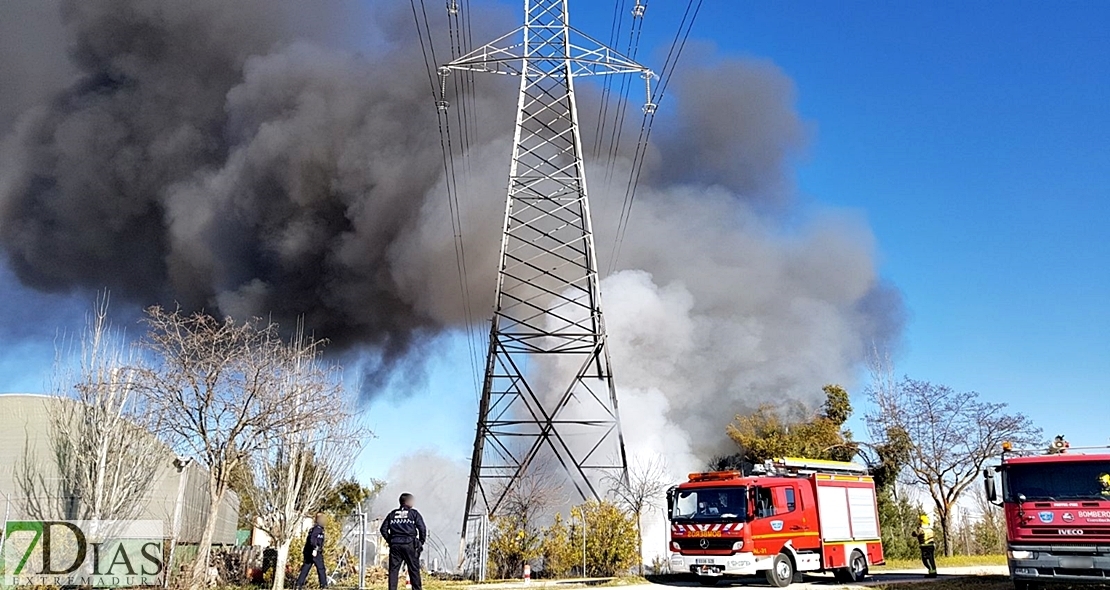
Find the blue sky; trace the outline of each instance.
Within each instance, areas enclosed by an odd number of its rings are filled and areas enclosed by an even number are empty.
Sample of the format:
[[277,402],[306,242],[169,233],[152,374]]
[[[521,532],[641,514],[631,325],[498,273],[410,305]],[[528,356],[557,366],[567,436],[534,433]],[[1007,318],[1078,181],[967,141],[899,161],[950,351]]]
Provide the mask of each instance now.
[[[812,130],[812,142],[795,173],[804,206],[846,208],[865,217],[876,237],[882,275],[902,291],[909,314],[902,348],[897,358],[897,372],[982,393],[1028,414],[1051,435],[1066,433],[1074,444],[1106,444],[1110,414],[1110,246],[1103,229],[1110,214],[1110,43],[1105,42],[1110,4],[1102,2],[761,2],[708,0],[700,14],[691,39],[714,46],[718,54],[771,60],[795,81],[800,113]],[[447,339],[431,366],[427,391],[412,398],[382,397],[371,406],[367,419],[379,436],[360,460],[361,474],[382,477],[400,452],[420,446],[436,447],[455,459],[468,459],[474,424],[474,379],[464,339]],[[52,328],[14,361],[11,354],[0,355],[0,391],[41,390],[52,356]],[[641,59],[657,69],[686,2],[649,2]],[[575,26],[607,39],[613,3],[571,0]],[[10,276],[0,271],[0,297],[11,296]],[[44,314],[64,298],[49,298],[31,312]],[[414,437],[410,417],[428,421]]]
[[[1076,444],[1107,444],[1110,403],[1110,246],[1103,229],[1110,215],[1110,44],[1104,39],[1110,4],[1091,2],[929,3],[709,2],[705,2],[691,38],[715,46],[717,53],[771,60],[796,82],[799,112],[814,131],[810,148],[796,169],[800,198],[810,207],[848,208],[866,217],[877,239],[882,274],[902,291],[909,314],[903,345],[896,359],[898,373],[970,390],[1030,415],[1049,435],[1064,433]],[[650,67],[669,44],[686,2],[649,2],[641,55]],[[432,394],[400,403],[382,401],[370,412],[384,442],[402,433],[397,418],[431,404]],[[429,442],[462,460],[473,437],[473,421],[449,420],[439,424]],[[603,40],[609,36],[612,3],[571,2],[576,26]],[[464,362],[437,364],[429,390],[468,383],[470,366]],[[449,413],[475,412],[470,387],[450,403]],[[367,457],[363,466],[383,473],[389,457]],[[465,345],[458,344],[456,358],[465,360]]]
[[901,289],[911,314],[898,371],[962,389],[973,389],[1030,415],[1051,434],[1066,433],[1077,443],[1106,444],[1110,405],[1110,249],[1104,228],[1110,209],[1106,194],[1110,181],[1110,52],[1103,27],[1110,15],[1110,5],[1094,2],[1040,3],[752,3],[709,6],[698,32],[719,42],[721,50],[771,58],[797,82],[801,114],[817,128],[809,158],[798,169],[801,190],[816,202],[862,210],[878,239],[883,274]]

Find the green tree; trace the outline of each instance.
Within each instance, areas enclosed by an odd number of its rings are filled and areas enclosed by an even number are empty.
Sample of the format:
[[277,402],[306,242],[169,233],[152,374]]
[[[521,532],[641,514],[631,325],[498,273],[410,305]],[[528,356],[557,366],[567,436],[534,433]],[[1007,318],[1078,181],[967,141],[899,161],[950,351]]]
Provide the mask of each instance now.
[[921,511],[920,506],[912,503],[904,496],[898,496],[891,490],[884,490],[879,492],[877,499],[882,541],[885,555],[889,558],[900,559],[916,558],[919,554],[918,546],[913,534],[917,528]]
[[493,517],[490,521],[491,532],[489,544],[489,570],[496,579],[510,579],[519,578],[522,574],[523,566],[539,558],[542,554],[544,540],[541,532],[509,516]]
[[978,494],[977,501],[980,515],[973,528],[973,534],[979,554],[992,555],[1002,554],[1005,550],[1006,536],[1005,520],[1001,508],[991,504],[983,494]]
[[229,488],[235,492],[239,499],[239,508],[237,528],[243,530],[252,530],[259,515],[254,502],[255,490],[254,474],[247,463],[240,463],[231,469],[229,477]]
[[369,487],[363,485],[352,477],[336,482],[320,502],[319,510],[337,516],[346,516],[356,511],[359,505],[372,500],[381,492],[385,485],[384,481],[372,479]]
[[853,412],[848,392],[841,386],[834,384],[828,384],[823,387],[823,390],[826,395],[826,399],[823,405],[823,417],[839,427],[846,423],[851,416]]
[[582,537],[582,523],[584,518],[585,526],[586,570],[585,575],[590,576],[606,577],[626,574],[640,559],[638,550],[635,517],[612,503],[591,501],[570,509],[574,524],[570,529],[571,539],[578,539]]
[[866,446],[868,452],[862,453],[867,458],[876,487],[878,509],[885,554],[893,558],[912,558],[918,555],[918,547],[912,536],[919,523],[919,517],[922,511],[920,506],[912,503],[898,493],[898,479],[909,459],[912,443],[904,431],[895,427],[890,429],[879,439],[885,442]]
[[552,525],[544,531],[541,549],[543,560],[543,572],[545,576],[555,578],[566,577],[575,567],[581,563],[579,548],[575,545],[570,529],[564,521],[561,514],[556,514]]
[[505,579],[520,577],[524,564],[534,562],[541,556],[544,533],[543,525],[555,512],[555,506],[564,501],[561,483],[549,465],[538,465],[536,469],[519,480],[505,495],[495,517],[490,520],[491,534],[489,552],[489,571],[497,577]]
[[741,456],[738,461],[733,457],[725,457],[720,460],[741,464],[745,462],[758,464],[770,459],[787,456],[847,461],[858,455],[859,449],[858,444],[852,440],[852,433],[842,427],[852,414],[852,409],[847,391],[838,385],[830,384],[823,388],[826,398],[820,410],[815,413],[810,411],[801,403],[788,404],[780,406],[765,404],[749,415],[739,415],[727,428],[728,436],[741,448]]
[[[342,539],[342,531],[343,517],[330,516],[325,519],[324,529],[325,533],[325,541],[323,551],[325,565],[328,575],[344,573],[336,571],[342,554],[347,554],[348,573],[356,573],[357,567],[350,565],[357,563],[345,545],[341,543]],[[318,584],[317,577],[314,569],[310,577],[313,586]]]

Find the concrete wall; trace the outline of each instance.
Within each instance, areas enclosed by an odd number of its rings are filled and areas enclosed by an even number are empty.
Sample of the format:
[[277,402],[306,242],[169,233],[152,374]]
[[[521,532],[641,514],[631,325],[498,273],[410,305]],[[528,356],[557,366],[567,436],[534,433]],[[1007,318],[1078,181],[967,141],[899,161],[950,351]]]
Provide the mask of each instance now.
[[[30,518],[29,503],[38,501],[44,505],[57,507],[58,502],[49,502],[55,495],[58,473],[54,463],[50,441],[50,409],[53,404],[76,403],[71,400],[51,396],[28,394],[2,394],[0,398],[0,489],[0,508],[7,519]],[[174,465],[175,456],[168,447],[163,447],[164,452],[150,458],[159,465],[138,519],[163,520],[166,537],[172,536],[174,511],[180,496],[181,508],[179,543],[199,543],[209,504],[206,470],[192,462],[181,469]],[[235,544],[239,498],[230,490],[219,507],[214,544]],[[33,465],[33,472],[42,476],[45,485],[26,485],[21,474],[27,463]],[[52,518],[64,518],[64,514],[55,514]]]

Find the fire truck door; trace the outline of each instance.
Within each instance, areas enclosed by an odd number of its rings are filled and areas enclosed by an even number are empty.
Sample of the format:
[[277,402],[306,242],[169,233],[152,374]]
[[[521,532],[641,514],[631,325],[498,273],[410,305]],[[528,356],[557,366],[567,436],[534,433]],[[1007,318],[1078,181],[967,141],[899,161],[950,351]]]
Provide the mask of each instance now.
[[799,500],[798,491],[794,484],[779,484],[755,489],[753,519],[751,523],[752,538],[754,544],[753,553],[758,556],[773,555],[779,553],[788,541],[796,550],[817,547],[817,535],[807,530],[805,521]]
[[752,490],[753,502],[753,517],[750,523],[753,545],[752,551],[757,556],[771,556],[779,553],[785,541],[783,521],[777,517],[775,503],[774,487],[757,487]]
[[782,508],[778,515],[783,522],[783,533],[790,533],[793,547],[798,550],[819,548],[820,543],[816,523],[807,517],[806,506],[797,484],[791,483],[778,487],[774,489],[776,505]]

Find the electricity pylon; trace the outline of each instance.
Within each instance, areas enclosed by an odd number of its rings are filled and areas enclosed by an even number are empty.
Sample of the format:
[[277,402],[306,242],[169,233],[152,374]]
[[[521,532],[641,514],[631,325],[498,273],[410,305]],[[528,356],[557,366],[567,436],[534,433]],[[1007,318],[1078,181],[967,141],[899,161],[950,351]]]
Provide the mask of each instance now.
[[[469,520],[494,514],[531,468],[559,464],[582,499],[601,499],[606,481],[627,479],[627,463],[600,300],[598,270],[583,163],[582,146],[574,90],[574,77],[591,75],[640,74],[645,81],[645,112],[652,112],[651,71],[570,26],[566,0],[525,0],[525,26],[440,67],[441,91],[452,71],[471,71],[520,76],[520,88],[494,310],[463,525],[464,541]],[[438,107],[449,108],[442,95]]]

